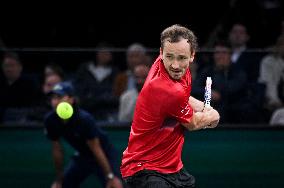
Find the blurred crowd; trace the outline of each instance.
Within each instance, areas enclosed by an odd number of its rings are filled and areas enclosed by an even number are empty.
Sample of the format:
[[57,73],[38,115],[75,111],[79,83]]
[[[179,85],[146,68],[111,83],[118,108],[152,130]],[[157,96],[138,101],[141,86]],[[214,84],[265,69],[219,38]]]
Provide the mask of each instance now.
[[[17,52],[3,51],[1,62],[0,87],[0,124],[14,123],[19,124],[29,124],[42,122],[45,113],[52,108],[48,102],[49,94],[55,84],[62,81],[69,81],[74,85],[79,104],[83,108],[92,113],[96,120],[103,125],[127,123],[131,122],[135,107],[135,103],[150,68],[155,59],[159,54],[158,50],[152,51],[140,43],[131,43],[123,53],[122,58],[116,58],[113,45],[107,41],[103,41],[97,44],[95,53],[88,60],[79,62],[74,71],[69,71],[62,67],[60,62],[51,62],[44,65],[40,73],[26,72],[24,64]],[[195,62],[190,65],[192,76],[192,96],[204,101],[204,90],[206,77],[211,76],[213,81],[212,88],[212,98],[211,105],[219,111],[221,116],[221,123],[228,124],[246,124],[250,125],[259,124],[275,125],[284,124],[284,23],[282,23],[282,30],[273,46],[267,46],[266,50],[262,51],[253,50],[249,45],[250,35],[245,24],[241,23],[233,23],[225,37],[217,37],[201,50],[197,53]]]

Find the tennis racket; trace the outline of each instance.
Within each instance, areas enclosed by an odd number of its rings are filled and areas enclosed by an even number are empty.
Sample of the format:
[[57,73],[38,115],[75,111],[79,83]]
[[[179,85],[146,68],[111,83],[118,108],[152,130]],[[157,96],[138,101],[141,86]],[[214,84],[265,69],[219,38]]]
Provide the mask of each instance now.
[[207,77],[206,81],[205,92],[204,98],[205,102],[205,107],[210,107],[211,95],[211,89],[212,81],[211,77]]

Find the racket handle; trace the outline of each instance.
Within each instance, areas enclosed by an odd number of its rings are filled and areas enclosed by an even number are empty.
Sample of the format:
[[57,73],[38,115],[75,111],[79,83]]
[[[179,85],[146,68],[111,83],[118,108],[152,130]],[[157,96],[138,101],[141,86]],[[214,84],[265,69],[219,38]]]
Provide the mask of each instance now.
[[211,89],[212,81],[211,77],[207,77],[206,81],[205,92],[204,98],[205,100],[205,107],[210,107],[211,95]]

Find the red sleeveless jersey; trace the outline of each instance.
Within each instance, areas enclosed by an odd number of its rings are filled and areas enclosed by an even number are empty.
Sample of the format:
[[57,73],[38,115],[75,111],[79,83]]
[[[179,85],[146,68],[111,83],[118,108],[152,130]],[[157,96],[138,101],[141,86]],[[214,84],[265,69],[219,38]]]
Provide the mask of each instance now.
[[179,123],[182,122],[186,123],[192,117],[193,111],[188,102],[191,90],[191,76],[189,68],[180,80],[175,80],[171,79],[165,68],[160,56],[159,56],[154,63],[150,70],[144,85],[138,97],[137,101],[129,139],[128,146],[123,153],[122,162],[120,169],[123,177],[131,176],[142,169],[155,170],[161,173],[174,173],[180,170],[183,166],[181,159],[182,148],[184,141],[184,132],[185,128]]

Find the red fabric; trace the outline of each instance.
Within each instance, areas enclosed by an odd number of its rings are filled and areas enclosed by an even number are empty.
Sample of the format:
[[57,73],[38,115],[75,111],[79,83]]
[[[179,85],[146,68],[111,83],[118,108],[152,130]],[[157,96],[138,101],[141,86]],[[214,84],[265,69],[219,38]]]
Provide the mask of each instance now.
[[193,110],[188,103],[191,89],[191,77],[189,69],[186,72],[182,79],[177,81],[170,78],[160,57],[159,56],[152,66],[142,90],[138,97],[130,134],[128,146],[123,153],[121,168],[122,177],[130,176],[139,171],[144,169],[153,170],[163,173],[173,173],[179,171],[183,166],[181,159],[181,154],[184,141],[184,127],[178,122],[186,122],[191,118]]

